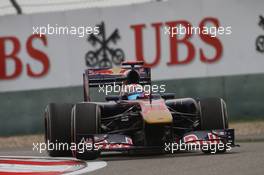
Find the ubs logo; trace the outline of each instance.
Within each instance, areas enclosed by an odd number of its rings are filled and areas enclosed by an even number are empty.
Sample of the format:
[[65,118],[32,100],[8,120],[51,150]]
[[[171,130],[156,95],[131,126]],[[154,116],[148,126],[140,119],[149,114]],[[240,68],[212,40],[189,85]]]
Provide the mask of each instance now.
[[91,50],[86,53],[85,56],[85,61],[87,66],[90,67],[95,67],[100,68],[107,67],[111,67],[114,65],[120,65],[123,60],[124,62],[125,55],[122,49],[120,48],[112,48],[111,49],[110,44],[112,44],[116,45],[119,40],[121,39],[118,29],[115,29],[110,36],[107,37],[104,22],[100,23],[102,24],[96,25],[99,27],[99,31],[100,31],[98,35],[91,34],[87,39],[87,42],[91,44],[94,48],[95,50],[91,51]]
[[[256,50],[259,52],[263,53],[264,51],[264,35],[259,35],[256,40]],[[260,15],[259,18],[259,22],[258,24],[260,28],[264,30],[264,17]]]

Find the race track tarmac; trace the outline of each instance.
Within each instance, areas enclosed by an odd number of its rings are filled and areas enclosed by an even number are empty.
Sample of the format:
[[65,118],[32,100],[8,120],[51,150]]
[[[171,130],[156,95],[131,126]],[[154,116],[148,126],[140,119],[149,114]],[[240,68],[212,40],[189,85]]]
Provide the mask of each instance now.
[[[105,155],[97,160],[95,161],[103,161],[107,163],[105,167],[87,174],[94,175],[142,175],[197,175],[204,175],[208,174],[213,175],[224,175],[222,174],[231,175],[264,175],[264,142],[243,142],[238,144],[242,147],[235,147],[230,152],[223,154],[211,155],[207,155],[200,152],[188,153],[179,153],[172,155],[171,154],[165,155],[135,155],[121,154]],[[40,154],[31,150],[33,148],[24,148],[26,149],[13,150],[8,149],[0,151],[0,156],[48,156],[45,154]]]

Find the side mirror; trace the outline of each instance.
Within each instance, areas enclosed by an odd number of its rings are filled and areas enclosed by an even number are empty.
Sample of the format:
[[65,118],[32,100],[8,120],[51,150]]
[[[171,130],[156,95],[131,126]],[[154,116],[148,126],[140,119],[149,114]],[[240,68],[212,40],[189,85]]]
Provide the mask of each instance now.
[[175,98],[175,94],[173,93],[165,93],[160,96],[165,100],[172,99],[174,99]]
[[116,101],[120,100],[120,96],[112,95],[107,96],[105,97],[106,101]]

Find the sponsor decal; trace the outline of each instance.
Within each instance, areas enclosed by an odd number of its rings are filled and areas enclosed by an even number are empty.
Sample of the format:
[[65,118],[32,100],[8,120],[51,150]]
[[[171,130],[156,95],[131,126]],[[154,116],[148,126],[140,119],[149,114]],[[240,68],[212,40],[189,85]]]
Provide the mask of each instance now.
[[209,132],[204,138],[200,136],[199,138],[198,136],[194,134],[190,134],[185,136],[184,137],[183,139],[184,143],[189,143],[202,144],[200,145],[207,144],[219,144],[221,142],[221,138],[218,136],[214,134]]
[[[100,150],[100,149],[104,150],[119,149],[125,148],[129,148],[133,146],[133,142],[131,138],[125,136],[121,136],[121,137],[115,139],[111,138],[109,140],[110,135],[105,135],[105,137],[104,139],[96,138],[99,140],[95,140],[94,147],[95,150]],[[92,139],[87,138],[86,140],[85,138],[85,143],[88,144],[93,144],[93,143]]]
[[212,131],[207,133],[203,131],[204,132],[196,132],[189,134],[185,135],[182,140],[177,140],[174,142],[168,142],[164,144],[164,150],[173,154],[174,153],[178,151],[187,151],[185,150],[194,151],[203,151],[214,154],[218,152],[219,151],[230,151],[232,147],[230,142],[226,142],[222,140],[222,138],[217,135],[223,135],[225,134],[221,132]]

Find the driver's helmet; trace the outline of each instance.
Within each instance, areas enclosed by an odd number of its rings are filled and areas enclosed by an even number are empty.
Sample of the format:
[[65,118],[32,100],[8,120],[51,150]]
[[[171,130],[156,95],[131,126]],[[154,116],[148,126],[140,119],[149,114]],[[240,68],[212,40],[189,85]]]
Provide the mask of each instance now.
[[145,97],[147,93],[144,91],[144,87],[142,85],[136,84],[131,84],[127,85],[124,85],[122,91],[122,96],[126,98],[128,100],[135,100],[139,98],[139,97],[143,98]]

